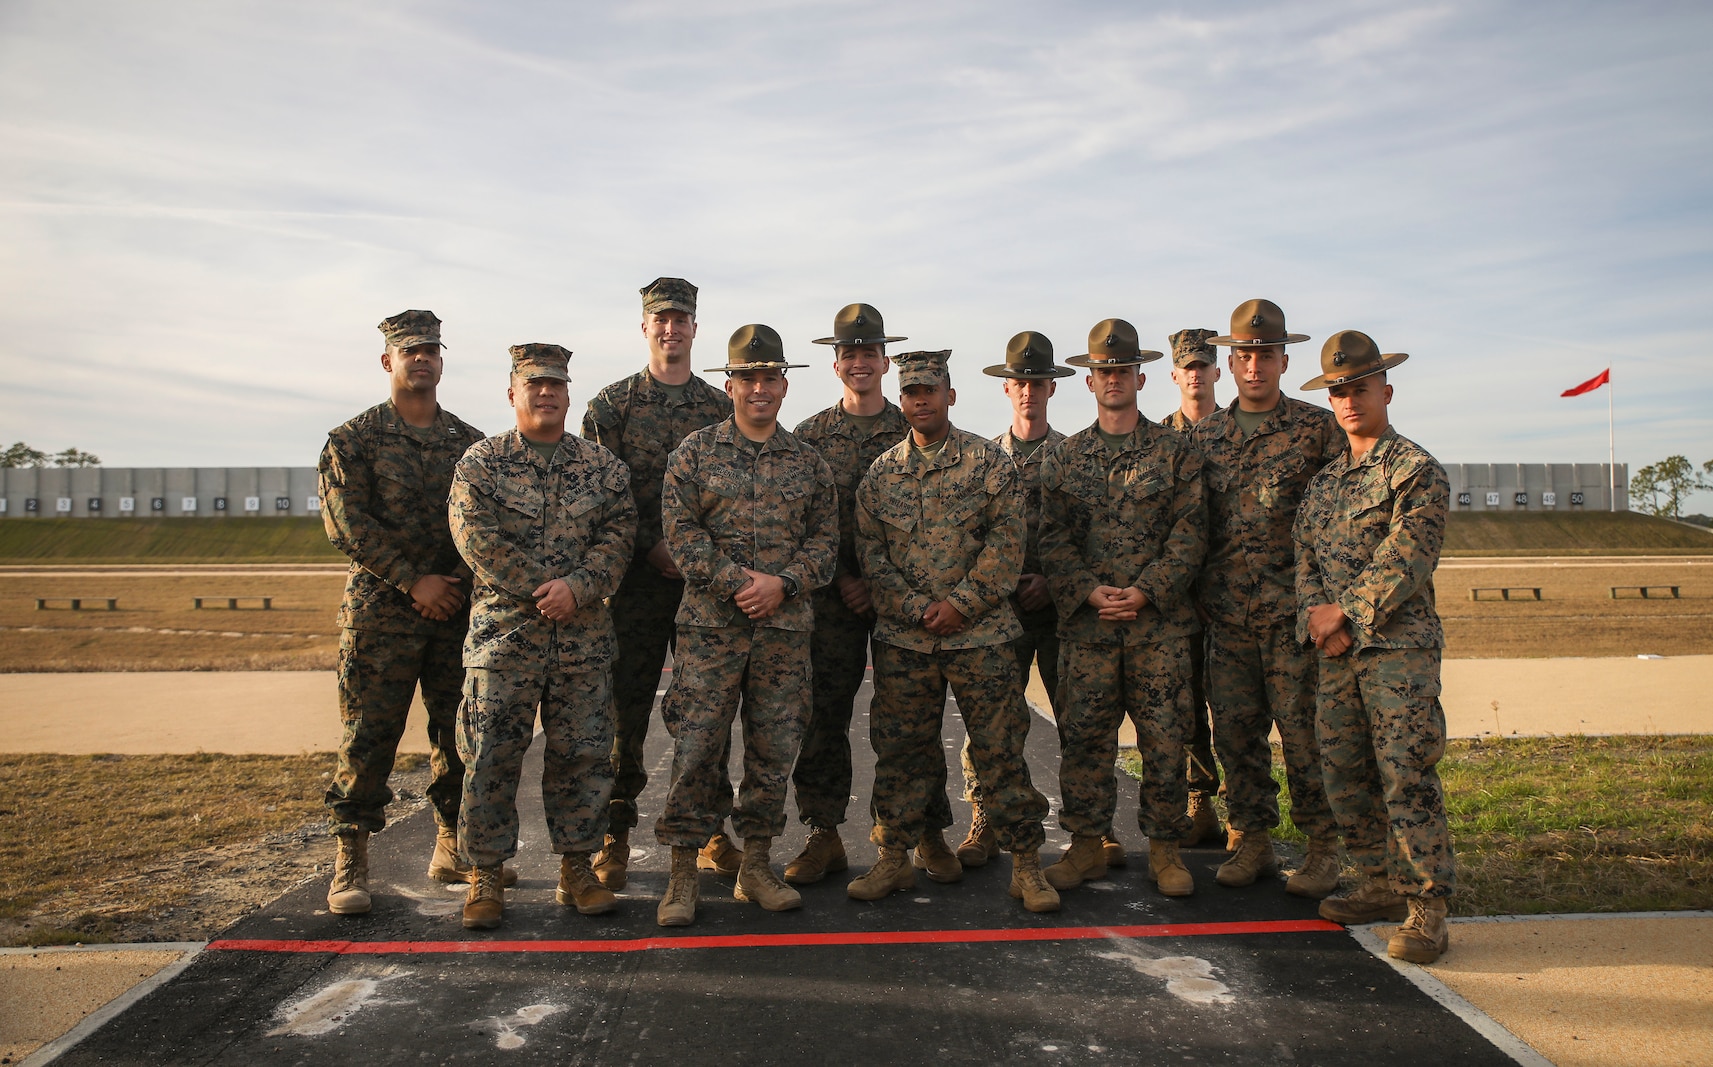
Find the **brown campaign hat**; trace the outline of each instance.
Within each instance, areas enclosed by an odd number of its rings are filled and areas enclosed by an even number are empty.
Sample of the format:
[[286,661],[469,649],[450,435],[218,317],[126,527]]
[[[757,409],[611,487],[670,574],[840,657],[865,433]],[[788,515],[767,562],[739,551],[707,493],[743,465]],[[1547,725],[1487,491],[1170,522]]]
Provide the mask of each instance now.
[[509,350],[512,361],[512,375],[527,380],[541,378],[569,381],[568,362],[573,353],[557,344],[530,343],[511,346]]
[[1104,320],[1090,330],[1088,342],[1089,352],[1080,355],[1068,357],[1065,363],[1076,366],[1094,368],[1138,365],[1163,358],[1164,353],[1154,350],[1144,350],[1139,347],[1139,336],[1136,328],[1125,320],[1113,318]]
[[1409,359],[1406,353],[1382,354],[1373,340],[1367,334],[1354,330],[1347,330],[1332,334],[1324,344],[1321,355],[1322,374],[1306,382],[1301,388],[1305,390],[1317,390],[1343,384],[1386,371]]
[[640,289],[644,315],[666,310],[680,310],[692,316],[696,315],[698,288],[683,278],[660,277]]
[[893,358],[893,362],[898,371],[900,389],[916,385],[951,385],[948,363],[952,350],[924,350],[902,353]]
[[985,367],[982,373],[992,376],[1016,379],[1049,379],[1074,375],[1075,371],[1054,363],[1054,351],[1050,340],[1039,332],[1025,331],[1014,336],[1007,345],[1006,363]]
[[731,372],[795,368],[809,365],[786,363],[781,337],[773,328],[760,324],[752,324],[741,327],[731,335],[728,345],[728,362],[722,366],[706,368],[707,372]]
[[1308,340],[1310,335],[1287,333],[1284,313],[1278,305],[1266,299],[1252,299],[1241,304],[1232,312],[1230,334],[1212,337],[1209,344],[1238,348],[1297,343]]
[[1174,367],[1181,368],[1197,363],[1217,364],[1217,351],[1208,343],[1208,339],[1215,336],[1216,330],[1192,328],[1179,331],[1169,336],[1169,340],[1172,346],[1172,358]]
[[854,303],[843,307],[835,316],[833,336],[817,339],[813,343],[818,344],[848,346],[900,342],[908,339],[903,336],[886,336],[883,319],[880,312],[870,304]]
[[435,344],[445,348],[440,335],[441,320],[430,310],[406,310],[382,320],[378,327],[384,336],[388,345],[401,349],[423,344]]

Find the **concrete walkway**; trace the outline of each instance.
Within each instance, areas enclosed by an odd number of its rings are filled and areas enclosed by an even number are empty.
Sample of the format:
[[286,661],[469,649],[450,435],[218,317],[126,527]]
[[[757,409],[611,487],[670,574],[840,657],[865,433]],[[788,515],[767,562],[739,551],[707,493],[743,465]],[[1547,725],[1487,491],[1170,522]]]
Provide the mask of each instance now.
[[[337,750],[341,734],[333,672],[199,672],[0,674],[0,734],[6,751],[129,754],[208,752],[279,754]],[[1713,655],[1658,659],[1446,660],[1443,701],[1451,737],[1569,734],[1713,733]],[[426,717],[418,698],[401,751],[426,752]],[[1040,705],[1048,703],[1037,679],[1030,696]],[[1125,743],[1135,743],[1126,722]]]

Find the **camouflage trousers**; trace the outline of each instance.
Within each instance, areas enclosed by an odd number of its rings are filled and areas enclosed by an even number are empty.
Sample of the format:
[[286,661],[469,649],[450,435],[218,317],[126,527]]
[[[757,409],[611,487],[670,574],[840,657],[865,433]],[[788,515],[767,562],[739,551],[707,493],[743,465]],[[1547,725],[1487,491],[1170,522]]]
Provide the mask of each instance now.
[[1294,619],[1266,627],[1236,627],[1211,620],[1208,625],[1208,695],[1213,711],[1215,745],[1226,774],[1225,793],[1231,827],[1245,832],[1270,830],[1279,824],[1278,787],[1272,775],[1271,729],[1276,725],[1281,738],[1293,824],[1311,839],[1331,841],[1337,832],[1322,780],[1320,752],[1315,730],[1317,649],[1297,643]]
[[[680,627],[673,679],[662,703],[662,718],[675,742],[671,787],[654,832],[661,845],[699,847],[707,843],[730,813],[735,836],[776,838],[784,831],[787,787],[809,713],[810,668],[808,632],[744,625],[718,628]],[[732,724],[742,713],[743,773],[734,807],[728,769]]]
[[1033,787],[1024,752],[1029,716],[1019,689],[1015,656],[1009,644],[925,653],[878,642],[873,645],[875,690],[870,710],[870,740],[876,756],[871,841],[889,848],[914,848],[925,831],[934,830],[934,800],[945,801],[946,763],[942,733],[947,689],[952,692],[971,742],[970,754],[980,781],[985,783],[983,807],[1003,849],[1010,851],[1038,850],[1044,841],[1042,822],[1050,809],[1044,796]]
[[683,581],[664,578],[651,564],[633,564],[610,601],[618,652],[613,665],[615,724],[612,758],[614,782],[609,821],[613,832],[627,831],[638,824],[637,799],[649,781],[644,762],[644,748],[668,648],[674,648],[676,633],[675,617],[682,597]]
[[[1016,657],[1021,687],[1026,691],[1031,679],[1031,667],[1038,668],[1048,697],[1049,713],[1058,682],[1059,639],[1057,635],[1058,615],[1056,608],[1050,606],[1037,612],[1026,612],[1013,597],[1013,605],[1024,628],[1024,634],[1010,643]],[[967,734],[960,756],[965,788],[963,799],[978,807],[981,802],[981,786],[970,753],[971,743]],[[1032,713],[1024,722],[1032,724]]]
[[1191,677],[1190,684],[1193,732],[1186,754],[1186,770],[1188,790],[1213,795],[1220,791],[1220,771],[1213,749],[1211,709],[1208,703],[1206,684],[1207,634],[1192,636]]
[[1127,714],[1135,726],[1145,776],[1139,786],[1138,823],[1148,838],[1175,842],[1190,836],[1184,750],[1192,731],[1189,684],[1194,635],[1119,646],[1066,641],[1061,646],[1059,697],[1055,701],[1061,748],[1061,827],[1077,836],[1110,836],[1116,804],[1115,770],[1119,728]]
[[847,608],[835,586],[816,591],[813,602],[815,623],[809,641],[812,676],[811,709],[792,778],[801,823],[830,828],[844,823],[851,795],[852,761],[850,730],[853,708],[868,662],[872,619],[861,616]]
[[387,784],[405,728],[411,703],[419,682],[428,718],[431,780],[426,792],[441,826],[457,825],[464,768],[456,749],[455,724],[464,677],[461,634],[454,637],[383,633],[347,629],[342,632],[338,660],[338,690],[343,732],[334,779],[323,798],[330,812],[330,832],[379,831],[385,824],[384,809],[394,796]]
[[535,668],[524,670],[475,668],[467,669],[463,701],[458,712],[458,747],[466,765],[458,830],[460,852],[467,861],[480,866],[496,865],[517,853],[519,825],[516,798],[524,758],[532,742],[538,707],[545,741],[542,798],[553,853],[598,851],[604,841],[612,782],[612,676],[609,668],[578,670]]
[[1431,898],[1452,895],[1455,883],[1455,860],[1446,817],[1442,787],[1436,768],[1445,748],[1446,730],[1440,695],[1441,649],[1368,649],[1320,659],[1316,725],[1327,796],[1352,862],[1368,876],[1387,874],[1394,892]]

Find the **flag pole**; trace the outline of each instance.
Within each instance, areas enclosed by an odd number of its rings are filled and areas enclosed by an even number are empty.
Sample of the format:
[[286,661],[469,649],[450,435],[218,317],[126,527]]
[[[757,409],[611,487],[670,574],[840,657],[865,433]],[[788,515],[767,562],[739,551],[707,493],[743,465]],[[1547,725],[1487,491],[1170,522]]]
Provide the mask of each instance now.
[[1608,428],[1609,450],[1609,476],[1610,508],[1611,512],[1617,512],[1617,474],[1615,460],[1615,443],[1613,409],[1613,392],[1614,388],[1610,379],[1610,370],[1609,368],[1607,385],[1608,391]]

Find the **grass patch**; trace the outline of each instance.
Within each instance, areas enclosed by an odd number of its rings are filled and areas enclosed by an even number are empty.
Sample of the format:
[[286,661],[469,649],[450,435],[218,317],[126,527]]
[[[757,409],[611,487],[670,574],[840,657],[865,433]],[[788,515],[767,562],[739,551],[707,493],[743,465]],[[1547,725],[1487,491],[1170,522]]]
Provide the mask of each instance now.
[[[137,929],[177,912],[189,931],[204,930],[205,937],[314,869],[314,860],[296,866],[270,863],[262,842],[276,847],[301,843],[318,857],[325,851],[323,796],[336,761],[332,753],[288,757],[233,755],[70,755],[0,754],[0,944],[99,943],[123,937],[138,940],[179,939],[169,929],[163,939]],[[228,894],[210,903],[211,884],[221,879],[249,880],[258,890],[247,898]],[[426,756],[401,753],[397,772],[419,772],[426,766]]]
[[346,560],[328,541],[322,519],[309,517],[273,518],[199,518],[67,519],[47,518],[0,521],[0,564],[74,562],[86,564],[263,562],[272,563],[340,563]]
[[1443,552],[1447,556],[1470,555],[1540,555],[1706,554],[1713,551],[1713,534],[1672,521],[1631,512],[1453,512],[1449,515]]
[[[1713,909],[1713,736],[1564,737],[1453,740],[1440,764],[1458,866],[1453,915],[1483,915]],[[1277,745],[1273,776],[1280,782],[1283,823],[1274,837],[1301,846],[1305,840],[1290,824]],[[1120,763],[1134,778],[1142,771],[1133,750],[1125,750]]]

